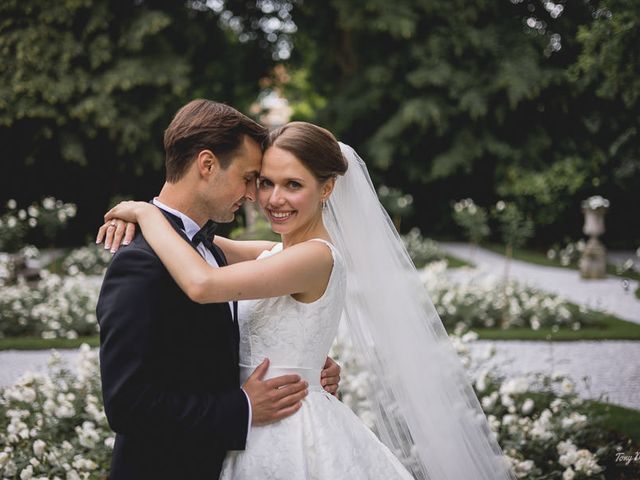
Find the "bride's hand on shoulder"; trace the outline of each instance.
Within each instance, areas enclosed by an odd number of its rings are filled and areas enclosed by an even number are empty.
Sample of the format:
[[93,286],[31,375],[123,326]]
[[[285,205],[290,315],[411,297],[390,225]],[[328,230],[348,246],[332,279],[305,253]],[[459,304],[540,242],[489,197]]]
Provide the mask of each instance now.
[[119,249],[121,245],[126,246],[132,241],[135,235],[136,225],[142,212],[151,205],[145,202],[126,201],[120,203],[107,212],[104,217],[105,223],[99,228],[96,240],[96,244],[104,243],[105,249],[110,249],[110,253],[114,253]]

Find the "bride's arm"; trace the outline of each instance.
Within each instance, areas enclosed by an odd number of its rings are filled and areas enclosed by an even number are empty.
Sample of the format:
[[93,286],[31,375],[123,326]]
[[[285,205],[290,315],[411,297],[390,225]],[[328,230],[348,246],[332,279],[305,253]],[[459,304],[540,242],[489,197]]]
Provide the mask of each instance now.
[[[221,248],[229,265],[243,261],[254,260],[264,251],[272,249],[276,244],[275,242],[252,240],[241,241],[233,240],[217,235],[214,238],[214,243]],[[111,253],[115,253],[122,245],[126,246],[133,240],[136,228],[136,223],[128,222],[118,218],[115,218],[100,227],[96,239],[97,244],[104,242],[105,248],[110,249]]]
[[245,261],[254,260],[265,250],[271,250],[277,243],[268,241],[237,240],[233,240],[216,235],[214,239],[214,243],[223,250],[224,253],[229,264],[233,264]]
[[213,268],[189,245],[174,230],[157,207],[145,202],[123,202],[107,213],[105,220],[117,218],[127,221],[138,222],[146,240],[153,249],[182,290],[194,301],[200,303],[215,303],[234,300],[265,298],[290,294],[313,292],[322,292],[326,286],[331,271],[333,259],[330,251],[321,242],[305,242],[291,247],[278,254],[261,260],[242,262],[222,268]]

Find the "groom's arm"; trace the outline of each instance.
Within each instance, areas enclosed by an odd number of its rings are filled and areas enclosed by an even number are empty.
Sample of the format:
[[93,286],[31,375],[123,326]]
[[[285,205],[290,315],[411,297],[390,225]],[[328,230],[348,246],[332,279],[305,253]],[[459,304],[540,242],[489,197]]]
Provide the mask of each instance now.
[[236,450],[244,448],[247,436],[249,408],[246,396],[240,388],[220,393],[201,393],[179,392],[164,389],[151,382],[158,355],[165,353],[155,351],[152,339],[155,323],[167,312],[161,312],[162,302],[154,301],[161,292],[161,285],[166,272],[157,258],[148,251],[132,246],[119,252],[114,259],[105,278],[97,310],[101,340],[100,359],[104,402],[106,415],[113,430],[119,433],[141,433],[203,438],[213,440],[224,450]]

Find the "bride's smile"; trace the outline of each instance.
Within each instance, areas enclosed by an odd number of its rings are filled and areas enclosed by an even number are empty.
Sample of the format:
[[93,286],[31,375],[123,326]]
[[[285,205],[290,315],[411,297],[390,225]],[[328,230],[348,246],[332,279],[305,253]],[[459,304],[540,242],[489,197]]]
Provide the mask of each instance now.
[[322,215],[322,200],[327,194],[327,188],[329,181],[321,182],[314,175],[293,153],[273,145],[265,152],[258,184],[258,200],[270,223],[273,231],[282,235],[299,237],[303,232],[310,233],[321,223]]

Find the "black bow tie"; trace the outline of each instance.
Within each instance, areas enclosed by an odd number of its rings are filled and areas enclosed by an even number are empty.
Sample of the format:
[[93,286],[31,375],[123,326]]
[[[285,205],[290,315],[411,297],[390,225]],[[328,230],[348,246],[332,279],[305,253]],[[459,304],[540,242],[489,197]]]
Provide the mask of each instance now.
[[208,220],[202,228],[193,236],[192,241],[192,245],[197,246],[201,242],[209,251],[213,250],[213,242],[214,234],[218,224],[211,220]]

